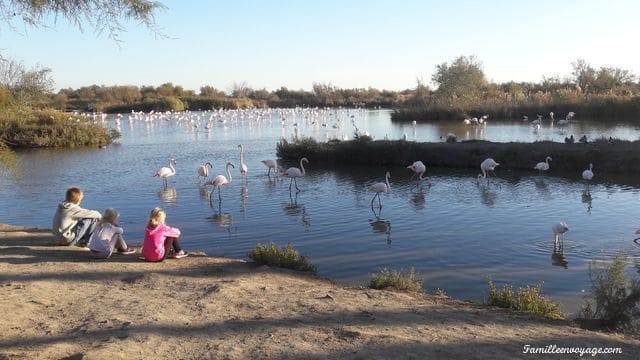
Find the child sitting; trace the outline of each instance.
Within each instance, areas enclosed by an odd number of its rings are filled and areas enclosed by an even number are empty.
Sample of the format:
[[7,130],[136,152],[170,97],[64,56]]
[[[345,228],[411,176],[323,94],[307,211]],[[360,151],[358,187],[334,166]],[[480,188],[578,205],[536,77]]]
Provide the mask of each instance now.
[[83,209],[79,205],[83,197],[83,193],[77,186],[67,189],[65,201],[59,204],[53,219],[52,229],[55,236],[57,236],[63,245],[75,245],[83,247],[87,245],[99,219],[102,217],[99,211]]
[[118,224],[119,213],[115,209],[107,208],[99,223],[97,228],[93,233],[90,240],[89,248],[95,257],[106,259],[110,257],[116,248],[119,254],[128,254],[135,253],[135,249],[128,247],[123,237],[123,229],[117,226]]
[[181,233],[179,229],[171,227],[165,224],[166,213],[160,208],[156,207],[151,211],[149,220],[145,229],[145,236],[142,250],[142,254],[145,260],[154,262],[161,261],[168,257],[175,258],[180,258],[188,256],[181,248],[178,239]]

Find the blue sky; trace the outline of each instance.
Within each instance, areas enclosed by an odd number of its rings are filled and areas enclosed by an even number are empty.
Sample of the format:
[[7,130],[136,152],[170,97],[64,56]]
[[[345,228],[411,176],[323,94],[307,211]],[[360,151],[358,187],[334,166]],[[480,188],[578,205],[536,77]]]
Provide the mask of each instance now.
[[196,1],[160,0],[169,8],[156,14],[157,24],[170,38],[156,38],[153,33],[135,23],[125,24],[127,31],[119,36],[123,42],[117,43],[87,27],[83,33],[62,19],[45,28],[22,28],[18,23],[19,34],[0,23],[0,51],[3,56],[22,61],[29,67],[39,65],[51,68],[57,89],[90,85],[159,85],[168,81],[196,91],[203,85],[210,85],[227,92],[234,83],[245,83],[253,88],[272,90],[282,87],[310,90],[314,82],[329,83],[341,88],[372,87],[380,89],[399,90],[415,87],[417,77],[429,83],[436,65],[463,55],[473,55],[482,62],[487,78],[496,82],[515,81],[541,81],[543,76],[568,76],[571,71],[571,62],[582,57],[594,67],[607,66],[619,67],[640,75],[640,48],[635,44],[640,34],[637,17],[640,12],[640,1],[632,0],[471,1],[455,0],[448,1],[316,0],[273,0]]

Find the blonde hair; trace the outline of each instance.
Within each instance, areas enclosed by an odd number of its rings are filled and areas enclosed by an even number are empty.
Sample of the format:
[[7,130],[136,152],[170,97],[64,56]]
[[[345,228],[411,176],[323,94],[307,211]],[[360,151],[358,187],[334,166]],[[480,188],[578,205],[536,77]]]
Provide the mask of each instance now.
[[166,217],[166,213],[165,212],[162,208],[158,207],[156,207],[151,211],[147,226],[148,227],[152,228],[164,223]]
[[111,208],[107,208],[104,212],[104,213],[99,223],[100,229],[105,223],[109,223],[114,224],[119,216],[119,212],[115,209]]
[[74,203],[75,204],[79,204],[83,196],[83,192],[77,187],[70,187],[66,192],[66,194],[65,201]]

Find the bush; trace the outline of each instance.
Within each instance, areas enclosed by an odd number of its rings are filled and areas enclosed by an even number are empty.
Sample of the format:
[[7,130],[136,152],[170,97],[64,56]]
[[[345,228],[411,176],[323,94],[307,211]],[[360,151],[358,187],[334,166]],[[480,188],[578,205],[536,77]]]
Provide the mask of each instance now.
[[638,321],[640,317],[640,281],[636,279],[630,279],[625,272],[626,262],[626,257],[624,253],[618,253],[609,266],[600,266],[594,261],[590,264],[589,271],[591,283],[591,293],[592,299],[595,304],[595,310],[588,299],[582,309],[581,314],[584,318],[599,320],[602,326],[612,329],[628,330],[638,328]]
[[506,284],[498,289],[490,278],[488,282],[489,290],[488,298],[484,300],[486,305],[512,309],[542,316],[551,319],[565,319],[566,315],[558,310],[559,304],[554,303],[541,293],[542,288],[541,284],[534,286],[529,285],[523,288],[519,288],[515,294],[513,288],[510,284]]
[[402,270],[398,271],[385,268],[379,272],[370,274],[369,287],[375,289],[382,289],[393,288],[397,290],[411,292],[423,292],[422,281],[416,278],[417,274],[414,267],[407,271]]
[[257,263],[280,267],[295,270],[316,272],[316,266],[312,264],[307,256],[302,256],[295,250],[291,244],[287,244],[286,246],[281,248],[272,242],[267,245],[257,244],[255,249],[248,254],[248,257]]

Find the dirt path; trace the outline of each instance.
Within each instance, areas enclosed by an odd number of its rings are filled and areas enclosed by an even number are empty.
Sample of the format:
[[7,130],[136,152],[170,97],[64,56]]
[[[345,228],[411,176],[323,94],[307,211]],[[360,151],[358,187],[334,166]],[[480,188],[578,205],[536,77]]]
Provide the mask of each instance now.
[[579,359],[579,354],[523,354],[526,345],[539,348],[554,344],[558,347],[621,348],[622,354],[591,356],[586,353],[582,358],[613,359],[638,359],[640,340],[583,330],[562,321],[547,321],[503,310],[431,295],[417,295],[342,286],[328,280],[284,270],[256,266],[239,260],[207,257],[203,254],[156,263],[148,263],[138,260],[136,255],[114,255],[110,260],[93,260],[88,252],[74,247],[52,246],[55,242],[47,231],[5,226],[0,228],[0,306],[3,316],[0,326],[0,359],[121,359],[420,359],[435,358],[460,359]]

